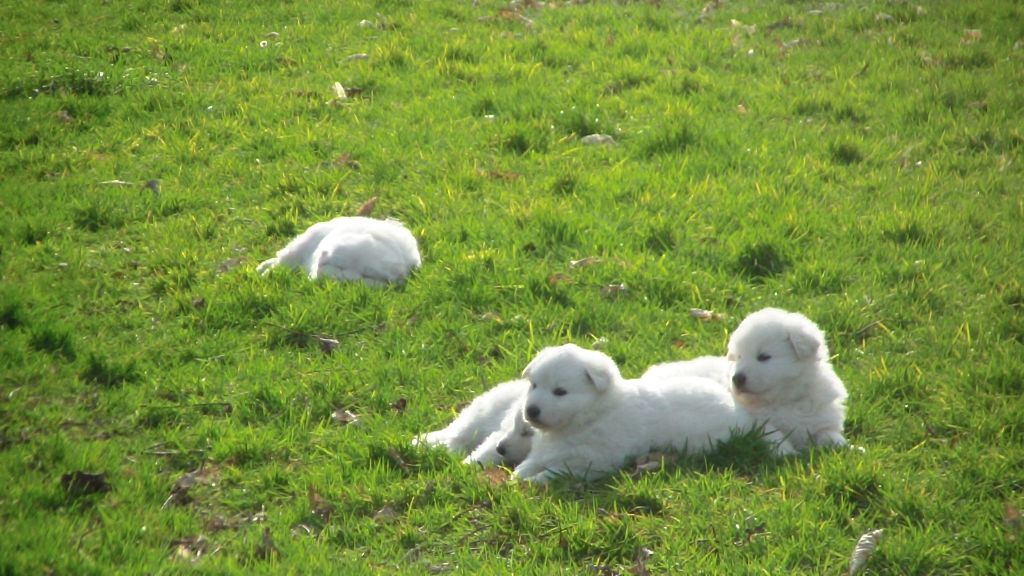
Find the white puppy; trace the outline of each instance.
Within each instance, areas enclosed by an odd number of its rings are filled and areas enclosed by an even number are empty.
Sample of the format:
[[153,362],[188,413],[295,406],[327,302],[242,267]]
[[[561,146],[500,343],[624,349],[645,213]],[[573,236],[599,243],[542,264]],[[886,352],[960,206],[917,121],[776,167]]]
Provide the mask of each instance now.
[[510,467],[515,467],[524,460],[531,448],[535,429],[525,420],[523,408],[526,394],[524,389],[522,396],[510,408],[506,414],[500,429],[488,436],[464,461],[465,463],[494,464],[499,464]]
[[750,430],[754,424],[745,411],[738,411],[727,388],[711,379],[691,376],[675,376],[663,379],[624,380],[613,360],[604,354],[569,344],[542,349],[524,371],[524,376],[531,382],[524,409],[526,418],[537,430],[529,455],[515,470],[516,477],[543,483],[560,474],[567,474],[583,479],[595,478],[620,468],[628,458],[643,455],[655,450],[674,450],[696,453],[705,452],[729,437],[734,430]]
[[766,422],[783,434],[795,448],[801,449],[811,445],[846,445],[843,430],[847,393],[845,387],[832,368],[824,335],[816,324],[803,315],[773,308],[766,308],[748,315],[732,334],[728,346],[728,358],[733,364],[731,379],[734,397],[756,420]]
[[341,217],[315,224],[291,241],[272,258],[261,263],[256,270],[263,275],[271,268],[281,265],[304,270],[312,280],[323,276],[343,281],[360,280],[372,285],[379,285],[404,281],[412,270],[421,264],[417,241],[410,231],[396,220],[380,220],[363,217]]
[[[501,383],[481,394],[460,412],[453,422],[443,429],[428,433],[414,440],[414,444],[424,443],[433,446],[443,446],[454,452],[465,454],[475,454],[477,449],[488,440],[495,454],[491,455],[480,452],[478,462],[498,462],[501,455],[497,453],[497,444],[516,427],[515,421],[521,412],[522,403],[529,388],[529,381],[521,379]],[[485,457],[493,458],[485,461]]]
[[712,379],[726,387],[730,387],[731,365],[727,358],[723,356],[703,356],[688,360],[663,363],[652,366],[641,375],[641,380],[672,378],[678,376],[697,376]]

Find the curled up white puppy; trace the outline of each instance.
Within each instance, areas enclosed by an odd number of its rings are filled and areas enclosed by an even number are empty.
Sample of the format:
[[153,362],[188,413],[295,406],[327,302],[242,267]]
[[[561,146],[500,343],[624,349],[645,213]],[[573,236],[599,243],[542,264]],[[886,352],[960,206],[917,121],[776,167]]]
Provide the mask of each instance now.
[[525,369],[524,376],[531,383],[524,407],[525,418],[537,431],[527,458],[515,468],[515,477],[541,483],[560,475],[570,475],[584,480],[597,478],[619,469],[629,459],[657,450],[673,450],[692,453],[707,452],[736,431],[749,431],[755,424],[744,411],[738,410],[728,389],[710,378],[687,376],[625,380],[614,361],[605,354],[568,344],[541,350]]
[[[479,395],[459,413],[457,417],[445,428],[428,433],[413,440],[414,444],[422,443],[433,446],[444,446],[450,451],[463,454],[472,454],[487,440],[491,439],[494,434],[502,435],[493,439],[493,448],[497,457],[497,444],[505,436],[503,430],[512,431],[516,425],[514,421],[517,413],[521,413],[520,408],[529,386],[528,381],[521,379],[501,383]],[[497,462],[496,458],[487,462]]]
[[513,468],[524,460],[531,448],[535,430],[525,419],[523,409],[525,394],[525,390],[523,395],[506,413],[500,429],[488,436],[464,461],[465,463],[492,464],[499,464]]
[[774,308],[765,308],[747,316],[732,334],[728,346],[728,359],[732,363],[731,382],[735,400],[757,420],[766,422],[783,434],[797,450],[813,445],[846,445],[843,432],[847,391],[832,367],[824,334],[813,321],[801,314]]
[[276,256],[261,263],[257,268],[257,273],[266,274],[271,268],[281,265],[303,270],[313,279],[327,277],[342,281],[358,280],[373,285],[404,282],[413,269],[418,268],[421,264],[417,241],[408,229],[396,220],[381,220],[364,217],[340,217],[327,221],[314,224],[277,252]]

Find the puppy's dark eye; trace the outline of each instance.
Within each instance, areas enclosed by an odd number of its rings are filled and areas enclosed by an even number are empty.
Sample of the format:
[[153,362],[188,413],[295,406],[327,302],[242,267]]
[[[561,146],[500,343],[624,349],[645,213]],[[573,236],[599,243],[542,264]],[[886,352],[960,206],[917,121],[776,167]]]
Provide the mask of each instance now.
[[771,359],[771,355],[764,353],[760,353],[762,354],[758,354],[757,359],[760,362],[765,362]]
[[537,388],[537,384],[534,382],[530,382],[530,389],[535,389]]
[[562,388],[555,388],[552,393],[556,396],[563,396],[567,394],[566,390]]
[[524,437],[532,437],[533,435],[533,431],[531,430],[525,430],[521,432],[521,436]]

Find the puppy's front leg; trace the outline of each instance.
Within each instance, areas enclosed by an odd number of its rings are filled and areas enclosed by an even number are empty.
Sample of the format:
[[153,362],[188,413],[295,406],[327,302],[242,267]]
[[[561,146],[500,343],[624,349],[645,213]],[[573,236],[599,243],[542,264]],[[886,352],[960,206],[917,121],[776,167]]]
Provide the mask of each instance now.
[[547,462],[542,461],[538,458],[531,458],[529,455],[520,465],[515,468],[513,475],[522,480],[526,480],[541,483],[545,483],[549,478]]
[[797,454],[798,452],[794,446],[786,436],[772,426],[765,424],[763,431],[763,439],[772,445],[775,456],[788,456]]
[[845,446],[847,442],[841,433],[835,430],[825,430],[814,433],[814,440],[817,445],[822,447],[835,446]]

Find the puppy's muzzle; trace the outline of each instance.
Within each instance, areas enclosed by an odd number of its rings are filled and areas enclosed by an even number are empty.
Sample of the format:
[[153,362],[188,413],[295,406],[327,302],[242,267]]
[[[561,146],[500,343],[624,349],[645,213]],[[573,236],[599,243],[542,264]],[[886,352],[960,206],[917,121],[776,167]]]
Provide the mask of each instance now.
[[528,421],[535,423],[540,416],[541,410],[538,406],[534,405],[528,405],[525,410],[525,414]]
[[745,374],[741,372],[738,372],[733,375],[732,380],[733,385],[736,389],[741,390],[746,386],[747,380]]
[[496,452],[500,455],[504,457],[506,454],[507,450],[505,445],[504,442],[500,442],[497,446],[496,448]]

